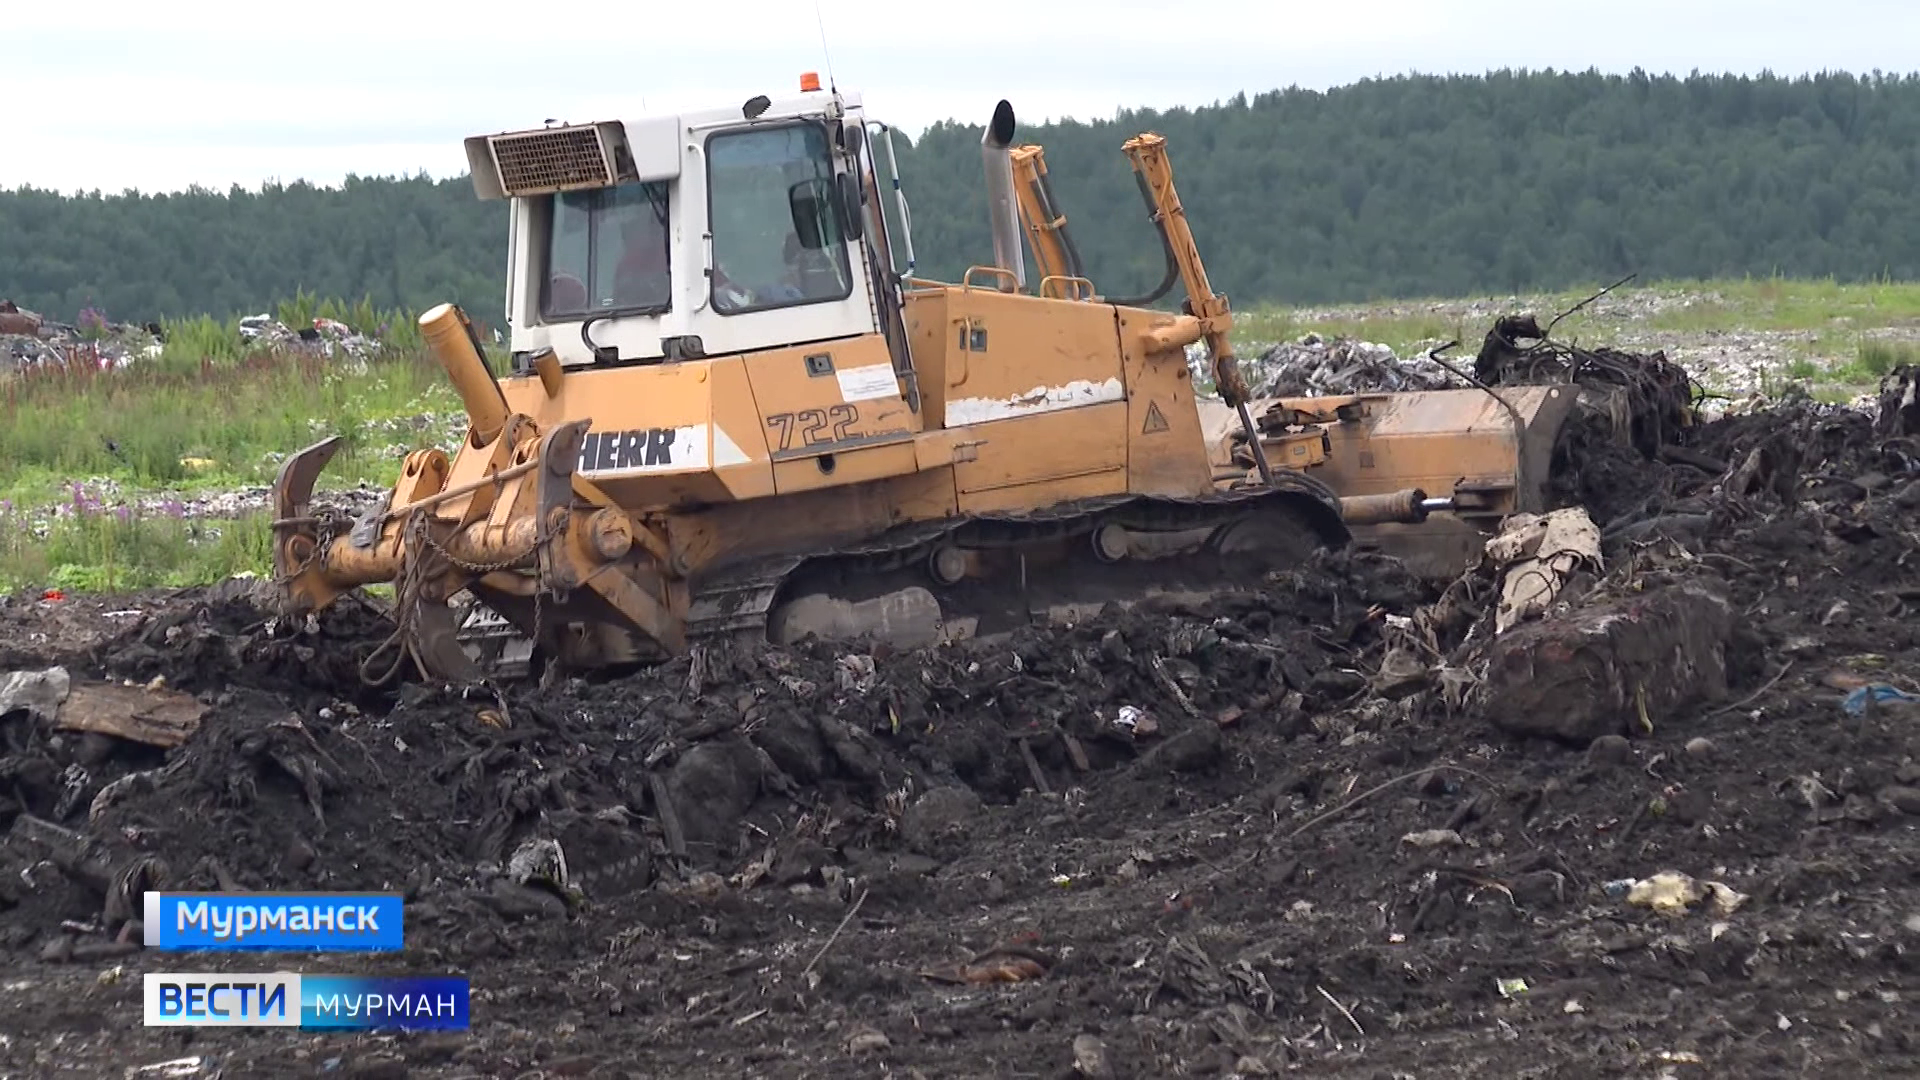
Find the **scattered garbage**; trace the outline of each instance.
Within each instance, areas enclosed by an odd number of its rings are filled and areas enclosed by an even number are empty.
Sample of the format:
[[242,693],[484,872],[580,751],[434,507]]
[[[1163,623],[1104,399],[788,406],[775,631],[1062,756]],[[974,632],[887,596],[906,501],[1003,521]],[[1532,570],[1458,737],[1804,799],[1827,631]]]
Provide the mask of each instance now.
[[[158,360],[165,349],[165,332],[158,323],[128,324],[110,321],[92,308],[83,310],[75,324],[58,323],[0,298],[0,371],[47,365],[89,364],[104,369],[124,368],[135,362]],[[313,318],[312,325],[293,329],[265,312],[239,319],[240,343],[362,363],[376,357],[384,346],[378,336],[329,318]]]
[[186,741],[205,713],[206,706],[187,695],[168,690],[160,677],[144,686],[93,680],[74,681],[63,666],[48,669],[11,672],[0,678],[0,717],[20,709],[58,730],[106,735],[167,749]]
[[383,346],[377,337],[356,331],[342,322],[326,318],[314,318],[311,326],[293,329],[266,312],[244,317],[239,320],[239,334],[247,344],[266,346],[293,352],[312,352],[330,358],[345,358],[362,362],[373,359]]
[[83,363],[104,369],[121,368],[137,360],[158,358],[163,347],[163,333],[158,324],[131,325],[108,321],[91,307],[82,311],[76,325],[59,323],[18,307],[12,300],[0,299],[0,372],[39,365]]
[[1710,898],[1714,912],[1722,916],[1730,915],[1744,904],[1749,897],[1718,881],[1701,881],[1680,872],[1668,870],[1635,882],[1628,887],[1625,898],[1629,904],[1646,907],[1665,915],[1684,915],[1699,901]]
[[199,1056],[178,1058],[129,1068],[125,1072],[128,1080],[163,1080],[163,1078],[178,1078],[200,1076],[203,1072],[203,1058]]
[[1495,634],[1503,633],[1523,620],[1547,611],[1577,569],[1597,573],[1603,569],[1599,532],[1583,507],[1575,506],[1540,515],[1523,513],[1508,518],[1500,534],[1485,543],[1486,554],[1501,571],[1502,591],[1495,623]]
[[24,711],[42,721],[51,721],[57,714],[60,706],[67,698],[71,689],[71,679],[65,667],[55,666],[41,670],[11,672],[0,678],[0,718],[16,711]]
[[1254,359],[1244,362],[1246,379],[1257,397],[1333,396],[1366,393],[1456,388],[1469,385],[1428,357],[1399,358],[1387,345],[1345,338],[1328,339],[1311,332],[1294,341],[1275,345]]
[[1855,716],[1863,715],[1870,703],[1897,702],[1905,703],[1920,702],[1920,695],[1914,695],[1888,684],[1882,683],[1873,683],[1859,687],[1847,695],[1843,702],[1843,707],[1848,714]]
[[923,977],[934,981],[976,986],[1004,983],[1020,983],[1044,978],[1055,962],[1052,958],[1036,950],[1007,946],[1001,946],[947,969],[932,969],[921,972]]

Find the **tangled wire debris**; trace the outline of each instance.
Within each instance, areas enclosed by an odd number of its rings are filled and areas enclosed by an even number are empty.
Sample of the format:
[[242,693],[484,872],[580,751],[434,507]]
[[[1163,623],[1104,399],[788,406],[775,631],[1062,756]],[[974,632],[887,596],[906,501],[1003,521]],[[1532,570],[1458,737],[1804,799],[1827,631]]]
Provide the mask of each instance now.
[[1686,370],[1668,359],[1663,351],[1640,355],[1606,347],[1586,349],[1551,339],[1532,315],[1499,317],[1485,336],[1472,370],[1479,381],[1489,386],[1570,383],[1589,389],[1620,390],[1609,404],[1616,423],[1628,429],[1632,445],[1648,458],[1657,456],[1661,447],[1679,444],[1681,433],[1695,426],[1704,391]]

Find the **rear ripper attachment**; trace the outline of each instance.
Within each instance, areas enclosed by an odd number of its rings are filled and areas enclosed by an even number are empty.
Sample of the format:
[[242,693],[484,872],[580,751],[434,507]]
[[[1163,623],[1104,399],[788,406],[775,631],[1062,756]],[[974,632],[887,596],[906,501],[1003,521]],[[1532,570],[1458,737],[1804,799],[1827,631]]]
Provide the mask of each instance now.
[[341,442],[336,436],[307,447],[284,463],[273,485],[275,570],[289,611],[296,614],[322,609],[350,589],[379,582],[393,582],[395,634],[362,665],[362,677],[376,686],[391,681],[409,657],[427,678],[466,681],[489,674],[461,644],[460,619],[449,605],[464,590],[530,641],[566,652],[598,652],[597,646],[630,647],[624,634],[604,642],[590,629],[561,640],[557,627],[633,626],[671,651],[681,649],[685,593],[664,574],[645,572],[642,556],[650,556],[654,567],[666,564],[666,545],[576,472],[591,421],[581,419],[542,430],[529,416],[511,412],[463,311],[444,303],[419,318],[427,339],[461,397],[471,424],[455,456],[436,448],[414,451],[404,461],[400,478],[383,501],[358,520],[312,508],[313,485]]

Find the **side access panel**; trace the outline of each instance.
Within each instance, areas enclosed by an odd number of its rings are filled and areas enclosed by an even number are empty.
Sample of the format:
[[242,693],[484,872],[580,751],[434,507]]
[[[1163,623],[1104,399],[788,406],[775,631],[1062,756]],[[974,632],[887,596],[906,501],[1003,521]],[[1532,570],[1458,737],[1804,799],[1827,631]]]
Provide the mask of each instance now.
[[945,426],[951,428],[1066,411],[1126,400],[1114,310],[1111,306],[1010,294],[977,288],[950,290],[947,307]]
[[[963,512],[1044,506],[1063,499],[1124,492],[1127,488],[1125,422],[1128,406],[1124,401],[995,422],[977,427],[985,436],[973,460],[954,464],[953,473]],[[1036,486],[1040,481],[1080,481],[1058,486],[1058,490]]]
[[1147,351],[1140,335],[1166,317],[1145,311],[1117,309],[1118,333],[1124,361],[1124,379],[1128,392],[1128,410],[1125,425],[1130,492],[1166,495],[1197,495],[1213,489],[1212,471],[1185,349],[1177,348]]
[[978,443],[970,460],[955,463],[954,478],[966,509],[967,495],[1036,482],[1112,472],[1116,478],[1096,486],[1125,491],[1128,401],[1114,308],[1108,305],[1027,296],[976,288],[953,288],[946,295],[947,331],[942,349],[946,378],[943,420],[948,429],[967,428]]
[[921,418],[907,406],[883,338],[870,336],[748,355],[744,361],[757,415],[756,424],[773,465],[774,490],[782,494],[867,481],[914,472],[913,436],[921,430]]

